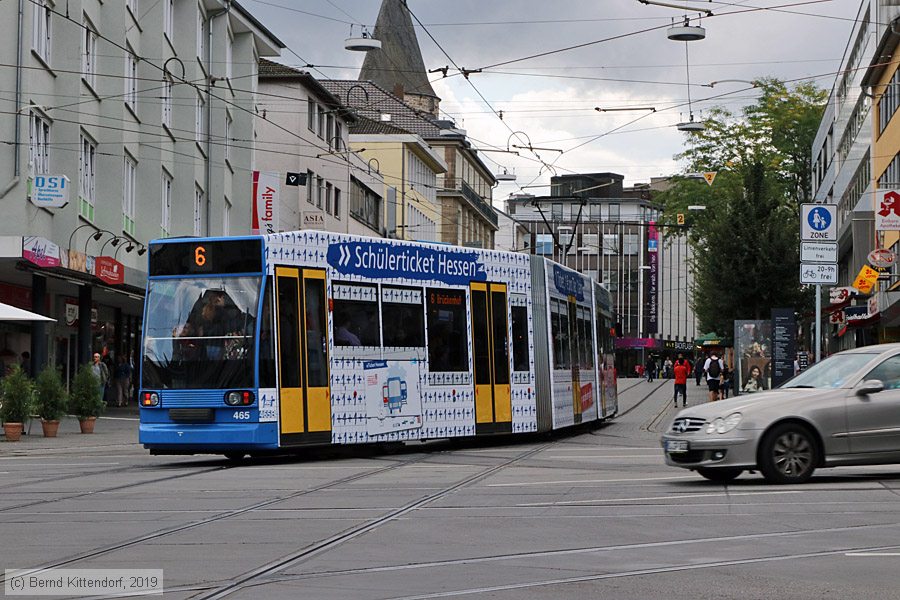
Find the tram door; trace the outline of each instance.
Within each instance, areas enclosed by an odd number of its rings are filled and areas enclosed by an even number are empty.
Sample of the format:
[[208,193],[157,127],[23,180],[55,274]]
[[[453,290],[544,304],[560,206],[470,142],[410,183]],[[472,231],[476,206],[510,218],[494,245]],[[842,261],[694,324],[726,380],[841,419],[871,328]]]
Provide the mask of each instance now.
[[580,374],[582,355],[580,345],[585,342],[580,339],[582,336],[581,325],[583,318],[574,296],[569,296],[567,303],[570,348],[572,385],[573,395],[573,415],[575,424],[580,424],[582,420],[582,410]]
[[276,267],[276,289],[277,299],[279,387],[280,409],[280,440],[282,445],[293,445],[311,443],[327,443],[331,441],[331,420],[327,344],[327,330],[324,270],[287,267]]
[[509,370],[509,346],[507,316],[508,312],[507,288],[504,284],[472,282],[471,290],[472,326],[476,415],[476,434],[512,432],[511,392]]

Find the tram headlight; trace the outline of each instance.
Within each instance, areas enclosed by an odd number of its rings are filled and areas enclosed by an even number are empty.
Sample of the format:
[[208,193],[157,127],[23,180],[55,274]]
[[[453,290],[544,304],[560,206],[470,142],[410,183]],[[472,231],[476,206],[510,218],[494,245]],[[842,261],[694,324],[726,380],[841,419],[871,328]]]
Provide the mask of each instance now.
[[155,407],[159,405],[159,395],[155,392],[144,392],[141,399],[141,406],[150,407]]
[[252,404],[254,400],[254,396],[252,392],[248,391],[230,391],[225,394],[224,400],[227,405],[232,406],[244,406]]

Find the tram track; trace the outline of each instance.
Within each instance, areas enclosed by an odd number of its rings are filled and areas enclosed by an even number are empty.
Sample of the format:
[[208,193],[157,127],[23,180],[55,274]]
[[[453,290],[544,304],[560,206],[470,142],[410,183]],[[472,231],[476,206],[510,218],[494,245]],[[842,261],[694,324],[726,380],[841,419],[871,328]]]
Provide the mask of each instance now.
[[494,465],[438,491],[421,497],[364,523],[285,555],[213,587],[208,585],[188,586],[180,588],[181,591],[210,591],[205,594],[195,597],[199,600],[212,600],[226,597],[271,574],[279,572],[325,553],[334,548],[374,530],[406,514],[480,481],[504,469],[545,450],[556,442],[552,441],[521,453],[499,464]]
[[[100,556],[156,539],[234,517],[306,495],[387,472],[425,460],[428,455],[424,455],[377,469],[352,475],[311,488],[264,500],[239,508],[221,512],[199,520],[167,528],[79,553],[71,556],[35,566],[34,569],[50,569],[64,567],[85,560]],[[75,498],[124,489],[193,475],[197,475],[235,467],[231,466],[224,466],[216,468],[150,481],[136,483],[113,487],[106,490],[92,491],[70,496],[66,499]],[[45,502],[56,502],[64,499],[55,499],[32,504],[41,504]],[[0,575],[0,586],[5,582],[5,575]]]

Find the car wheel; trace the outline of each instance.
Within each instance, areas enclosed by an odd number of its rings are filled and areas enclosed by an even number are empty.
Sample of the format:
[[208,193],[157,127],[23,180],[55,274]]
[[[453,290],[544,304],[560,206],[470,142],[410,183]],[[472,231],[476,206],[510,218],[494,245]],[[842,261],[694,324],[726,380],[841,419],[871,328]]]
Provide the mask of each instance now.
[[808,428],[802,425],[793,423],[785,423],[774,428],[766,434],[760,445],[759,456],[759,468],[767,482],[780,484],[805,482],[811,477],[819,461],[819,450],[814,436]]
[[737,478],[743,471],[743,469],[737,468],[700,468],[696,470],[701,476],[711,481],[721,483],[727,483]]

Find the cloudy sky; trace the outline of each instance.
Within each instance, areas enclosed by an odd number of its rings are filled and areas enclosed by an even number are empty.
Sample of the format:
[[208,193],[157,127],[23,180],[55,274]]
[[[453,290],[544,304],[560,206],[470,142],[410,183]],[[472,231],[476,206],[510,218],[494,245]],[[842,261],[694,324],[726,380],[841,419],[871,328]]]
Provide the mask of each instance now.
[[[708,88],[709,82],[772,76],[787,80],[809,78],[830,90],[859,8],[860,0],[727,0],[720,2],[669,0],[669,3],[712,9],[715,15],[696,21],[697,10],[687,14],[707,31],[705,40],[687,43],[667,40],[666,29],[673,21],[682,21],[686,11],[642,4],[637,0],[454,0],[408,0],[411,11],[425,25],[416,29],[426,68],[484,69],[471,77],[431,75],[443,111],[465,129],[475,145],[483,149],[504,149],[530,143],[556,173],[612,171],[624,174],[626,185],[681,171],[673,156],[684,149],[684,138],[675,125],[691,118],[700,119],[713,104],[738,109],[755,96],[744,82],[723,82]],[[381,0],[242,0],[242,4],[287,44],[280,61],[294,66],[315,65],[314,76],[356,79],[364,55],[343,49],[344,38],[359,34],[359,23],[373,28]],[[518,176],[515,184],[502,183],[493,194],[498,207],[511,191],[547,194],[550,172],[531,152],[521,150],[521,156],[487,151],[481,155],[496,173],[506,168]],[[598,112],[594,108],[656,108],[655,114],[647,110]],[[534,58],[527,57],[581,44],[585,47]]]

